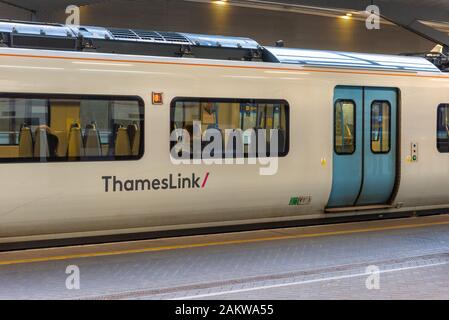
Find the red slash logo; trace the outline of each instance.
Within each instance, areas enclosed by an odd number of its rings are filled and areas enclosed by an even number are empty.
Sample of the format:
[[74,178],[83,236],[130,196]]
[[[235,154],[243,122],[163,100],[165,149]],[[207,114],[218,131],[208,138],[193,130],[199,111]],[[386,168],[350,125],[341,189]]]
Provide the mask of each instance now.
[[209,172],[207,172],[202,184],[201,188],[205,188],[209,175]]

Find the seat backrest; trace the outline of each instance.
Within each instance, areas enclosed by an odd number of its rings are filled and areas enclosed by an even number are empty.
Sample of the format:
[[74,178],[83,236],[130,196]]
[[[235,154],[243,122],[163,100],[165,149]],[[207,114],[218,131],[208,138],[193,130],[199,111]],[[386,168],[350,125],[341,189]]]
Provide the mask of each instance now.
[[54,135],[58,138],[58,147],[56,152],[59,157],[64,157],[67,155],[68,145],[68,135],[66,131],[53,131]]
[[130,141],[127,128],[121,127],[119,127],[116,133],[115,146],[115,156],[130,156],[131,154],[131,150]]
[[225,139],[226,143],[225,150],[225,154],[229,156],[235,157],[239,158],[244,156],[245,147],[243,144],[243,133],[241,129],[234,129],[234,130],[227,133],[225,132],[226,137]]
[[128,134],[130,139],[131,153],[133,156],[137,156],[139,154],[140,148],[140,139],[141,133],[139,127],[135,124],[133,124],[128,126]]
[[20,131],[19,138],[19,157],[22,158],[32,158],[33,156],[33,142],[32,138],[31,129],[28,127],[23,126]]
[[99,133],[96,128],[96,127],[91,125],[87,125],[86,128],[84,137],[85,155],[94,157],[96,156],[100,156],[102,155],[100,138]]
[[79,157],[84,156],[84,149],[81,130],[78,126],[72,126],[70,129],[68,143],[68,149],[67,153],[68,157]]
[[285,151],[286,145],[286,131],[283,129],[278,129],[278,152],[280,152],[281,153]]
[[[233,146],[230,146],[229,143],[229,135],[226,131],[226,129],[220,129],[220,130],[222,137],[222,152],[223,156],[228,153],[232,154],[233,152]],[[232,147],[232,149],[230,150],[228,149]]]
[[34,153],[34,157],[40,158],[44,158],[49,157],[49,149],[47,136],[47,132],[45,128],[37,128],[35,134]]

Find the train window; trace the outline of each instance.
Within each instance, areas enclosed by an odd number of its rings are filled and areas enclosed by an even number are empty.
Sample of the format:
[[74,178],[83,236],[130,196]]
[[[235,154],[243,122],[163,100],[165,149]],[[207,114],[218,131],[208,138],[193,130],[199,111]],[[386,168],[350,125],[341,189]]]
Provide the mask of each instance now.
[[43,122],[47,121],[48,115],[46,105],[46,101],[41,99],[31,99],[33,100],[21,99],[12,100],[6,99],[0,99],[0,146],[18,146],[19,142],[19,133],[21,125],[27,119],[31,119],[31,114],[33,114],[33,118],[38,122]]
[[[206,146],[214,142],[215,137],[210,139],[211,132],[217,134],[219,140],[220,150],[214,149],[210,156],[218,156],[239,158],[252,157],[254,151],[258,156],[270,156],[270,149],[282,157],[288,153],[288,124],[289,106],[286,101],[278,100],[249,100],[227,99],[183,98],[173,100],[171,107],[171,132],[178,135],[177,141],[171,141],[171,149],[179,145],[180,139],[187,143],[181,151],[189,153],[191,158],[208,157],[204,152]],[[195,141],[201,141],[201,154],[194,153]],[[277,149],[273,140],[277,135]],[[259,139],[265,140],[262,144]],[[176,153],[182,152],[176,149]],[[188,138],[183,137],[188,134]]]
[[449,153],[449,104],[442,104],[438,107],[437,116],[437,147],[440,153]]
[[351,154],[355,152],[355,105],[354,101],[350,100],[338,100],[335,104],[335,126],[334,124],[335,152],[338,154]]
[[371,149],[373,153],[388,153],[390,150],[390,140],[391,118],[391,107],[389,101],[374,101],[371,106]]
[[0,162],[33,162],[66,161],[121,160],[138,159],[143,155],[143,103],[140,98],[114,97],[89,97],[58,95],[9,94],[0,96]]

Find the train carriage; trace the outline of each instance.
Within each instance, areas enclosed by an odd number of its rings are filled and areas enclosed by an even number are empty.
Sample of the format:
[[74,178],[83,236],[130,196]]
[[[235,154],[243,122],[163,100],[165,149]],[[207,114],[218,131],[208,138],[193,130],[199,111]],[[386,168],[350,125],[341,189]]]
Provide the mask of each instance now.
[[[36,241],[139,234],[154,232],[293,221],[327,221],[331,218],[342,218],[435,212],[445,212],[449,207],[449,92],[449,77],[425,58],[264,47],[249,39],[146,31],[1,22],[0,77],[0,244]],[[192,133],[195,122],[205,130],[214,128],[218,131],[255,129],[274,130],[278,133],[276,155],[269,154],[251,163],[247,150],[232,154],[233,164],[209,164],[192,154],[189,163],[178,163],[173,159],[171,134],[177,128]],[[276,161],[275,174],[260,174]],[[230,140],[224,133],[222,144],[227,145]],[[244,145],[253,138],[244,135]]]

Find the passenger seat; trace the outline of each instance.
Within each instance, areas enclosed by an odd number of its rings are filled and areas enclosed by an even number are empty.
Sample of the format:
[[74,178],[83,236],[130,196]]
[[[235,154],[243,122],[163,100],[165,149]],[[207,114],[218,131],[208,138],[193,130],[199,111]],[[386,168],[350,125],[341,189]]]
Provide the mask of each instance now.
[[95,124],[90,124],[86,126],[84,138],[85,154],[86,156],[91,157],[97,157],[102,155],[100,138],[99,133],[97,129]]
[[131,154],[131,150],[130,141],[127,128],[124,128],[123,126],[119,126],[117,130],[115,142],[115,156],[130,156]]
[[41,158],[45,158],[49,157],[49,148],[48,143],[47,132],[45,128],[37,128],[35,134],[34,153],[34,157]]
[[82,135],[80,126],[76,123],[71,126],[69,134],[68,147],[68,156],[69,158],[80,157],[84,156],[84,148],[82,139]]
[[284,129],[278,129],[278,149],[279,147],[278,153],[282,153],[286,151],[286,133]]
[[139,127],[135,124],[133,124],[128,126],[128,133],[130,141],[131,153],[134,157],[135,156],[139,155],[140,147],[140,137],[141,135]]
[[19,157],[22,158],[32,158],[33,156],[33,142],[32,137],[31,130],[29,127],[23,126],[20,131],[19,138]]

